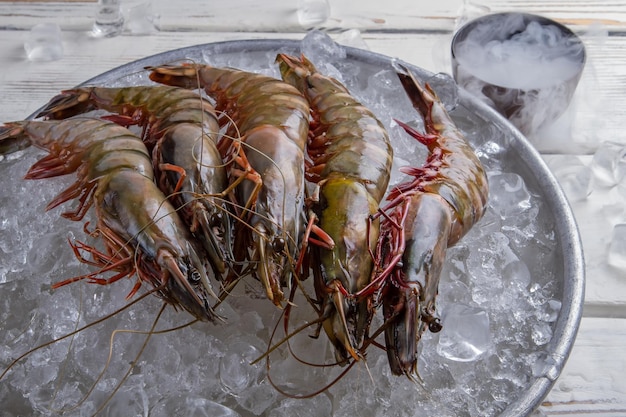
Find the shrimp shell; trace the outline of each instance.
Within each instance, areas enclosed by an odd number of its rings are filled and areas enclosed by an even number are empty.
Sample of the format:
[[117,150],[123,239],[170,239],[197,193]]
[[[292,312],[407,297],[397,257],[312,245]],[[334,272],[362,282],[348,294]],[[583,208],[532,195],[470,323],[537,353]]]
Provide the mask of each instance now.
[[320,261],[312,264],[316,278],[318,297],[322,300],[325,332],[335,347],[338,362],[344,362],[350,357],[359,360],[357,351],[367,332],[373,313],[370,299],[363,297],[357,299],[355,295],[369,284],[374,261],[370,254],[370,249],[375,246],[378,236],[378,220],[369,221],[377,211],[388,184],[393,157],[393,153],[388,134],[383,125],[370,110],[357,101],[339,81],[319,73],[311,62],[304,57],[299,58],[280,53],[277,58],[283,79],[297,87],[309,100],[313,116],[307,150],[310,160],[307,169],[307,178],[318,184],[319,201],[313,203],[313,210],[319,219],[319,227],[330,236],[335,244],[332,249],[319,247],[312,248]]

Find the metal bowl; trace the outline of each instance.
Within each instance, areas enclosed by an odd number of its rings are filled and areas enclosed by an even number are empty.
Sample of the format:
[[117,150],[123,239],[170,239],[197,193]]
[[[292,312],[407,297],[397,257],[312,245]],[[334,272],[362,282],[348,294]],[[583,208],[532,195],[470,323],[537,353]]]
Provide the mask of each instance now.
[[[452,69],[455,80],[463,87],[482,97],[509,120],[526,135],[530,135],[554,121],[566,111],[578,84],[586,61],[585,49],[581,39],[567,27],[555,21],[542,16],[516,12],[501,12],[487,15],[471,20],[458,29],[451,42]],[[523,47],[527,50],[545,51],[544,56],[526,64],[537,67],[541,66],[543,60],[549,61],[548,54],[553,54],[568,63],[572,70],[571,74],[546,83],[546,74],[537,77],[531,84],[520,87],[504,84],[505,80],[492,78],[491,74],[478,72],[474,65],[463,58],[462,44],[470,40],[474,48],[485,50],[494,42],[498,46],[510,45],[513,39],[532,30],[532,35],[526,35],[527,43],[516,42],[518,48]],[[501,60],[492,58],[488,62],[491,69],[501,64]],[[535,45],[542,41],[542,36],[551,40],[541,49]],[[503,71],[510,68],[502,57]],[[472,49],[472,59],[479,55],[477,49]],[[516,75],[507,73],[507,80],[511,80]],[[514,51],[501,51],[503,57]],[[542,30],[549,30],[549,36],[541,33]]]
[[[481,126],[494,132],[499,150],[498,157],[506,169],[521,175],[531,193],[539,198],[544,206],[542,222],[553,233],[557,248],[546,266],[554,276],[555,296],[562,304],[555,321],[551,323],[553,335],[549,343],[542,347],[543,356],[548,359],[543,368],[532,375],[527,375],[528,383],[522,392],[515,391],[513,398],[498,414],[503,417],[526,416],[538,407],[557,379],[566,361],[574,342],[582,312],[584,285],[584,269],[582,248],[574,217],[563,192],[538,153],[522,135],[510,123],[494,110],[461,90],[458,104],[451,117],[462,121],[464,130],[473,131],[474,126]],[[188,47],[155,55],[127,64],[88,80],[83,84],[110,85],[127,85],[134,80],[146,80],[144,67],[188,59],[201,60],[208,57],[214,62],[230,55],[243,53],[250,60],[278,52],[300,53],[301,42],[288,40],[249,40],[217,43]],[[353,77],[357,83],[384,69],[391,69],[391,57],[345,46],[346,55],[339,62],[356,63],[357,73]],[[55,278],[47,278],[34,285],[35,293],[29,293],[30,298],[62,296],[63,291],[57,291],[50,295],[44,287]],[[419,76],[427,80],[434,75],[414,65],[406,65]],[[105,288],[101,295],[93,295],[94,301],[113,296],[108,294],[117,289],[117,285]],[[167,390],[167,387],[148,387],[154,398],[148,400],[159,402],[162,396],[157,389]],[[164,372],[199,372],[194,364],[189,365]],[[469,140],[477,147],[483,145],[481,138],[469,133]],[[190,345],[202,345],[203,340],[195,339],[181,342]],[[122,404],[128,404],[129,392],[122,390]],[[265,305],[264,300],[259,301],[249,300],[246,305]],[[0,293],[20,287],[8,283]],[[212,329],[207,329],[204,338],[213,340]],[[77,285],[67,289],[73,292],[86,291]],[[171,366],[167,355],[162,358],[164,368]],[[29,272],[39,278],[49,270]],[[63,242],[66,231],[57,231],[62,238],[52,237]],[[368,383],[370,378],[361,373],[360,378]],[[215,373],[215,370],[202,368],[201,372]],[[67,228],[66,222],[53,227]],[[79,234],[80,227],[74,226],[73,230]],[[414,415],[421,415],[421,411],[417,408]],[[441,397],[436,401],[446,401],[447,397]],[[116,408],[108,408],[109,412],[115,413]],[[198,329],[192,329],[193,334],[198,335]],[[368,397],[367,391],[360,394]]]

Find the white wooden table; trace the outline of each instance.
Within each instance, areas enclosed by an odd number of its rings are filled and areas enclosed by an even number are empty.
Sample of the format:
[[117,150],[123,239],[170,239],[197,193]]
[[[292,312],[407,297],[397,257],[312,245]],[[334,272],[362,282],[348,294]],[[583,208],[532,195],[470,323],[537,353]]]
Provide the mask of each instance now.
[[[160,15],[159,30],[144,36],[125,35],[95,40],[86,35],[92,24],[95,6],[94,2],[1,2],[0,6],[0,117],[1,121],[20,120],[33,112],[60,90],[77,84],[114,67],[150,55],[191,45],[227,40],[269,38],[302,39],[306,30],[297,23],[296,6],[283,6],[288,2],[239,0],[227,2],[152,1],[152,10]],[[626,12],[626,3],[552,0],[532,1],[482,0],[481,5],[455,0],[420,2],[406,0],[360,1],[331,0],[331,15],[324,26],[334,37],[348,29],[359,29],[363,40],[372,51],[396,57],[435,72],[450,72],[448,49],[453,31],[460,21],[460,16],[474,16],[481,13],[513,10],[540,14],[561,21],[580,34],[587,46],[588,63],[575,99],[574,118],[576,122],[569,139],[573,145],[546,157],[549,163],[576,156],[589,163],[594,150],[601,141],[608,139],[626,144],[623,126],[626,114]],[[612,189],[597,187],[587,200],[574,203],[573,208],[581,231],[587,266],[587,286],[583,320],[570,358],[561,376],[536,415],[626,416],[626,272],[608,266],[606,256],[609,236],[614,222],[626,222],[625,204]],[[56,22],[63,28],[64,57],[58,61],[39,63],[28,61],[22,45],[28,31],[35,23]],[[607,202],[616,204],[618,215],[609,218],[602,209]],[[121,0],[126,8],[139,4],[139,0]]]

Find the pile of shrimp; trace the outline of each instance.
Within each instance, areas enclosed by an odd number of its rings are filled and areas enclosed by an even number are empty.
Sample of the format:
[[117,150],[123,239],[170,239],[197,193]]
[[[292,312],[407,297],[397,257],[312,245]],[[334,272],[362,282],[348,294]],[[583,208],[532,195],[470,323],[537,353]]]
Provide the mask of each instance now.
[[[136,277],[128,298],[135,298],[143,285],[173,308],[189,312],[194,319],[222,324],[219,307],[243,279],[251,276],[260,285],[267,300],[281,310],[286,335],[281,341],[269,340],[267,352],[256,360],[265,360],[269,371],[271,351],[289,342],[290,336],[309,327],[316,339],[323,333],[335,350],[335,362],[323,366],[346,366],[338,379],[356,363],[366,361],[368,348],[385,349],[392,373],[417,381],[418,342],[426,330],[441,331],[435,303],[446,249],[459,241],[483,215],[489,191],[484,168],[432,89],[399,64],[394,68],[416,111],[424,118],[424,133],[398,120],[408,135],[428,147],[429,155],[425,165],[400,169],[410,179],[388,189],[394,153],[385,126],[337,80],[319,72],[307,58],[278,53],[276,60],[282,79],[241,70],[191,63],[146,68],[153,85],[116,88],[92,86],[69,89],[52,98],[33,120],[7,122],[0,129],[0,156],[35,145],[49,153],[30,168],[25,179],[42,179],[75,173],[76,181],[47,204],[47,211],[75,199],[75,207],[60,214],[71,221],[81,221],[92,207],[96,218],[95,225],[85,224],[84,232],[99,245],[75,239],[68,244],[78,260],[91,266],[92,272],[53,283],[54,290],[80,280],[105,286],[126,277]],[[297,291],[303,294],[315,313],[305,325],[290,330],[289,321]],[[378,310],[382,310],[382,324],[371,325]],[[375,340],[384,333],[384,344]]]

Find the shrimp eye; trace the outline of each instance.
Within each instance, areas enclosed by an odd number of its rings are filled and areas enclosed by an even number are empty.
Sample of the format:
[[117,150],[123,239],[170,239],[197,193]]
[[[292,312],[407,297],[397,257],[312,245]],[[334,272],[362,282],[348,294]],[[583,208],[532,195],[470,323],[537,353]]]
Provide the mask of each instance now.
[[223,215],[220,211],[219,213],[215,213],[211,215],[210,221],[210,225],[213,227],[216,227],[222,224],[223,216]]
[[189,281],[194,284],[200,282],[201,278],[199,271],[195,269],[194,269],[190,272],[189,277]]
[[272,248],[274,252],[279,252],[283,250],[285,246],[285,240],[282,238],[277,238],[273,240],[272,244]]
[[442,326],[441,322],[439,318],[434,318],[429,324],[429,329],[432,333],[436,333],[442,330]]

